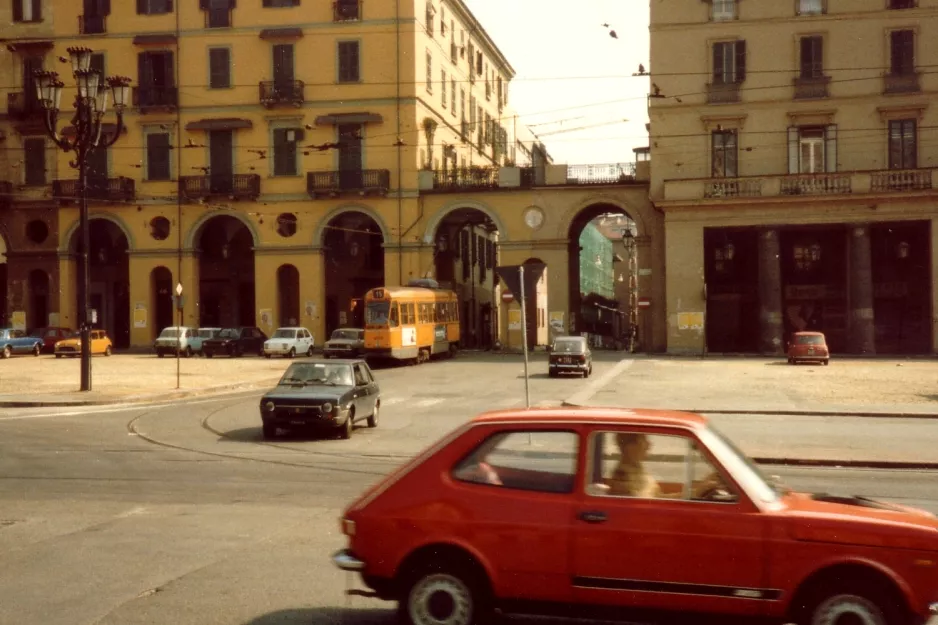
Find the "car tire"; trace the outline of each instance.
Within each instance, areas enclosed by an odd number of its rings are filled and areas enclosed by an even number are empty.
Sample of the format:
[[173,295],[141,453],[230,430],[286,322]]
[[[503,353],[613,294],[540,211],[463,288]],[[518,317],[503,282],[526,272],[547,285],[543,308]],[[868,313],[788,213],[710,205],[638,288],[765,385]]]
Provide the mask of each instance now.
[[354,427],[354,407],[350,411],[345,423],[342,427],[340,434],[340,438],[347,440],[351,438]]
[[557,371],[556,371],[552,369],[550,370],[549,371],[549,377],[552,378],[556,378],[558,375]]
[[378,424],[379,417],[380,401],[376,403],[373,414],[367,418],[367,424],[369,428],[376,428]]
[[290,352],[288,354],[288,358],[292,359],[295,358],[296,354],[296,352],[295,348],[291,348]]
[[185,352],[185,356],[186,358],[190,358],[193,356],[193,352],[191,348],[192,347],[187,346]]
[[36,345],[35,347],[34,345],[33,353],[34,357],[36,357],[40,356],[41,352],[42,351],[40,346]]
[[12,353],[10,346],[5,346],[1,352],[0,350],[0,355],[3,359],[7,359],[11,357]]
[[264,422],[262,428],[262,435],[265,440],[271,440],[277,438],[277,429],[275,425],[271,423]]
[[55,354],[55,358],[62,358],[62,354]]
[[164,358],[165,354],[162,352],[158,351],[157,353],[157,357],[160,358]]
[[824,367],[829,365],[829,359],[825,359],[823,362]]
[[209,359],[213,357],[213,352],[203,351],[203,355],[205,358],[209,358]]
[[821,586],[808,597],[800,614],[796,616],[795,622],[799,625],[818,625],[831,622],[839,622],[840,617],[853,616],[856,622],[873,625],[902,625],[910,621],[904,616],[901,598],[889,596],[874,583],[858,583],[843,582]]
[[788,363],[789,365],[793,365],[795,364],[795,360],[792,358],[788,358]]
[[271,359],[272,355],[270,354],[264,354],[264,355],[267,359]]
[[[484,584],[472,571],[471,567],[461,567],[441,563],[427,565],[411,575],[405,584],[399,607],[399,621],[407,625],[431,625],[444,621],[449,625],[477,625],[490,622],[491,602],[483,590]],[[445,602],[437,601],[445,597]]]
[[314,351],[314,349],[312,345],[307,349],[306,356],[309,357],[313,357]]
[[112,352],[112,350],[111,346],[107,346],[104,352],[104,356],[107,357],[111,356]]

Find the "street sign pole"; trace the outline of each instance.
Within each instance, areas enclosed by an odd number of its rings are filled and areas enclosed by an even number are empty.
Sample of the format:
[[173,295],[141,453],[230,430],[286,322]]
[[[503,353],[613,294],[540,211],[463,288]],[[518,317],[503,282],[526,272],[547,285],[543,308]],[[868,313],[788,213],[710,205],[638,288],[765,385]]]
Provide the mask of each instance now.
[[519,267],[520,289],[520,296],[522,335],[524,362],[525,391],[526,407],[530,409],[529,375],[528,377],[528,357],[527,334],[526,314],[524,280],[524,269],[523,265]]

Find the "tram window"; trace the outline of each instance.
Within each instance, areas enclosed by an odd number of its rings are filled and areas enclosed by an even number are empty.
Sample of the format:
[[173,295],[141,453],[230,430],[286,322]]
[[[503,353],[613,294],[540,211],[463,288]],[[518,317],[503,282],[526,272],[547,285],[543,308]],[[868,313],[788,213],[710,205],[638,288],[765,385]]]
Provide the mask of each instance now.
[[389,322],[389,326],[393,328],[399,326],[399,317],[398,302],[392,302],[391,304]]
[[411,303],[402,303],[401,305],[402,323],[412,325],[416,322],[415,316],[414,303],[410,302]]

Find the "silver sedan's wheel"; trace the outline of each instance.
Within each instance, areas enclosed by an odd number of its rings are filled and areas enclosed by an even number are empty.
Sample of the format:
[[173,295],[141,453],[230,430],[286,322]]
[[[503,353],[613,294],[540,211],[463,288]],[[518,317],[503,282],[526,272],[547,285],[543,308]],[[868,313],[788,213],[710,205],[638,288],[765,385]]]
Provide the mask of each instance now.
[[407,597],[407,612],[410,622],[414,625],[472,625],[475,607],[473,594],[467,583],[459,577],[448,573],[433,573],[425,576],[416,581]]
[[369,416],[367,420],[367,424],[369,428],[373,428],[377,427],[378,423],[380,406],[380,402],[377,402],[374,408],[373,414]]
[[838,625],[842,623],[849,623],[859,625],[887,625],[888,621],[879,606],[868,598],[852,594],[837,594],[829,597],[820,602],[812,613],[810,623],[812,625]]

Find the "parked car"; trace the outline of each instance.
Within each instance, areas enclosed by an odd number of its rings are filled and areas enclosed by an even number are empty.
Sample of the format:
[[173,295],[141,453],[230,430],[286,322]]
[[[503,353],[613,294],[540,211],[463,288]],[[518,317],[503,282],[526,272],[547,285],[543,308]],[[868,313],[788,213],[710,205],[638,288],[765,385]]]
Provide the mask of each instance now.
[[198,328],[198,330],[193,333],[189,340],[189,344],[192,348],[193,352],[201,354],[203,353],[203,349],[202,349],[204,341],[216,337],[221,332],[222,328]]
[[56,342],[70,337],[74,332],[72,329],[63,327],[47,327],[35,329],[30,334],[31,337],[41,338],[43,342],[42,351],[46,353],[53,353]]
[[487,623],[492,610],[548,613],[562,605],[582,619],[596,612],[635,621],[673,622],[675,613],[716,617],[713,622],[729,622],[732,617],[756,617],[781,624],[862,623],[869,625],[920,625],[938,611],[938,518],[926,511],[858,496],[797,493],[770,479],[702,416],[679,412],[606,408],[559,408],[485,413],[464,424],[368,490],[345,510],[340,523],[349,545],[331,558],[340,569],[357,572],[376,598],[400,601],[400,613],[410,625]]
[[284,327],[276,330],[271,337],[265,342],[263,348],[264,354],[268,359],[273,355],[279,355],[294,358],[298,353],[312,356],[314,348],[314,338],[307,328],[299,327]]
[[825,336],[822,332],[807,331],[793,332],[788,348],[788,363],[793,365],[799,362],[818,362],[824,365],[829,365],[830,355]]
[[237,357],[247,353],[262,355],[264,343],[268,338],[264,332],[256,327],[237,327],[222,329],[215,337],[202,341],[202,351],[207,359],[219,354]]
[[[71,337],[57,342],[55,345],[54,351],[56,358],[60,358],[64,356],[75,357],[80,356],[81,348],[81,337],[80,332],[75,332]],[[112,343],[105,330],[90,330],[90,351],[91,355],[102,354],[109,357],[112,353]]]
[[297,362],[290,365],[276,387],[262,397],[259,406],[263,429],[263,437],[269,439],[275,437],[279,429],[310,428],[338,431],[344,439],[350,438],[356,421],[366,420],[369,427],[377,427],[380,407],[380,389],[368,365],[364,360],[346,359],[326,362],[317,360]]
[[0,329],[0,358],[4,359],[9,358],[14,354],[32,354],[35,356],[39,356],[42,350],[43,342],[41,338],[30,336],[23,330],[8,328]]
[[549,349],[549,359],[548,368],[550,377],[556,377],[562,373],[575,373],[580,374],[585,378],[592,374],[592,355],[586,338],[578,336],[561,336],[555,338]]
[[328,341],[325,342],[323,348],[323,355],[327,358],[351,358],[361,356],[364,352],[364,330],[356,328],[341,328],[333,331]]
[[163,329],[157,338],[154,343],[154,350],[159,358],[163,358],[166,354],[175,355],[178,348],[180,356],[191,357],[195,350],[192,348],[191,341],[196,332],[194,328],[171,326]]

